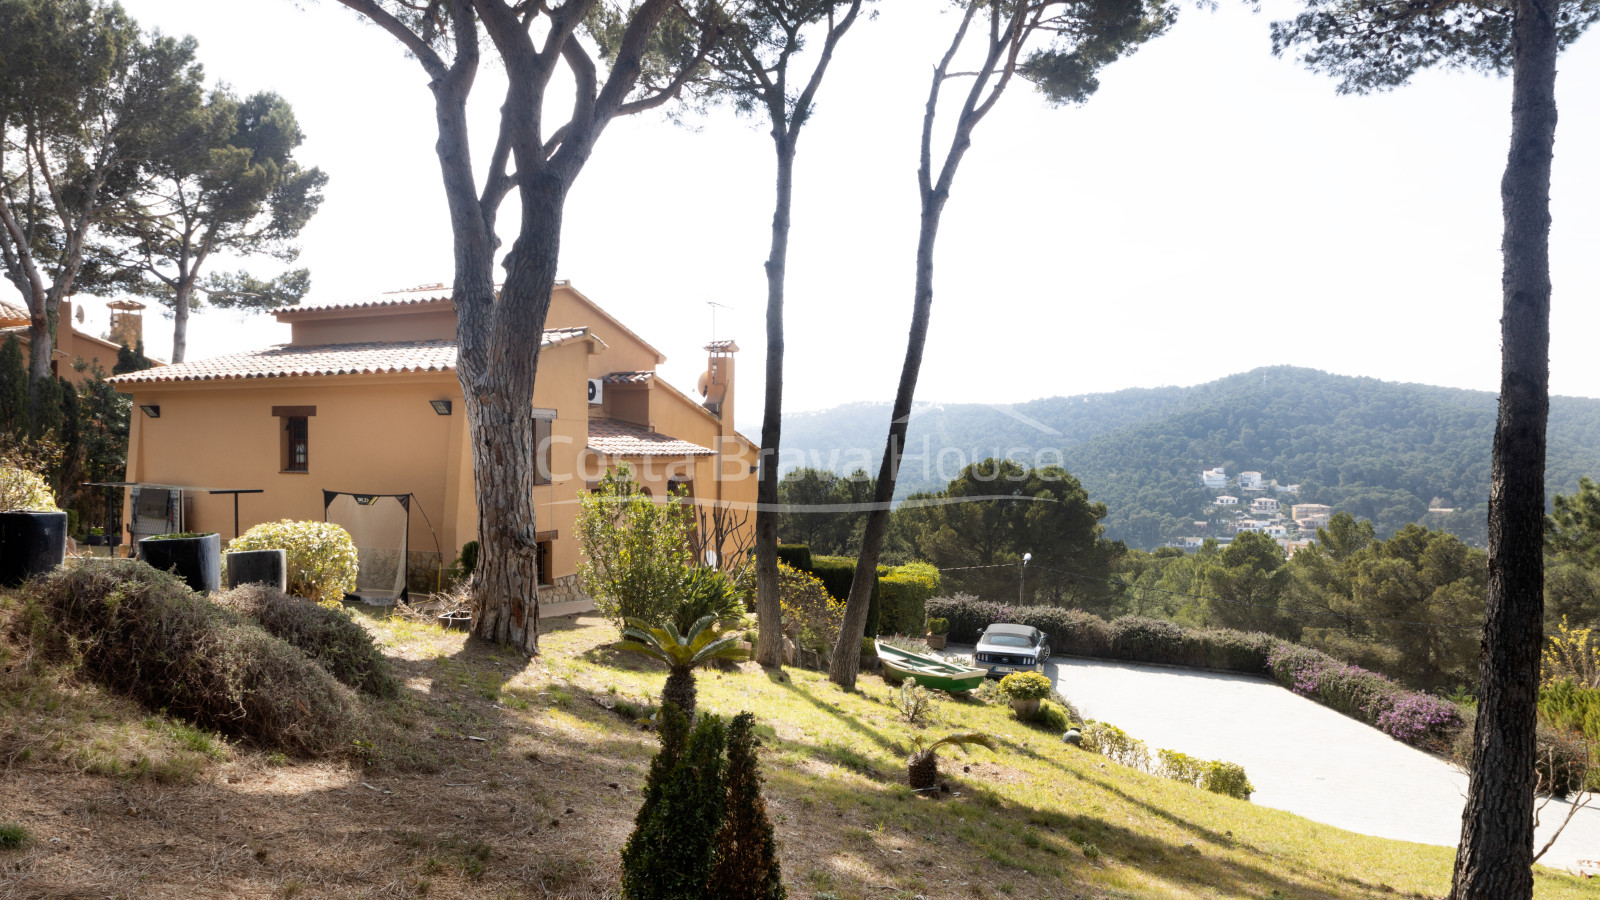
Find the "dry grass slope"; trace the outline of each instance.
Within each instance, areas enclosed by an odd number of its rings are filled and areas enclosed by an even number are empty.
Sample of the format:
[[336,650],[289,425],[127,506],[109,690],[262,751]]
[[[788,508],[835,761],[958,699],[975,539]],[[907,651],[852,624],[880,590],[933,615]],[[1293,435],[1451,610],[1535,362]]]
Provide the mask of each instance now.
[[[189,749],[181,727],[28,656],[14,640],[0,646],[0,765],[0,824],[14,823],[31,837],[21,849],[0,850],[0,898],[71,897],[349,897],[578,898],[615,896],[618,850],[627,836],[655,741],[632,717],[662,687],[663,670],[609,650],[616,631],[596,619],[557,623],[544,640],[545,654],[531,663],[422,623],[367,619],[402,684],[396,698],[362,700],[373,723],[354,761],[298,762],[198,733],[215,752]],[[791,898],[1132,898],[1291,897],[1306,900],[1442,896],[1449,876],[1450,850],[1362,837],[1123,768],[1015,721],[1005,707],[955,700],[939,702],[927,734],[978,729],[995,733],[999,749],[940,759],[950,792],[916,796],[903,783],[913,728],[897,716],[882,681],[867,676],[856,694],[841,693],[814,672],[769,673],[749,665],[700,675],[700,707],[721,713],[756,712],[768,796]],[[1600,891],[1564,874],[1539,873],[1540,898],[1600,898]],[[0,619],[16,618],[16,602],[0,600]]]

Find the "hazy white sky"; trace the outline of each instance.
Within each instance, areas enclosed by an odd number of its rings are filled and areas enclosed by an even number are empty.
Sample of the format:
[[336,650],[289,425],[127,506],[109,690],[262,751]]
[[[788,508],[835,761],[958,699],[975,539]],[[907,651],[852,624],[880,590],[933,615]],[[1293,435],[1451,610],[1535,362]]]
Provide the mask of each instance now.
[[[1405,90],[1371,97],[1337,97],[1331,80],[1269,54],[1268,23],[1294,7],[1270,2],[1262,15],[1228,2],[1213,14],[1186,8],[1176,29],[1103,72],[1101,90],[1082,108],[1049,108],[1029,85],[1015,85],[980,131],[957,181],[940,236],[932,329],[918,393],[919,400],[1016,402],[1043,396],[1201,382],[1264,364],[1298,364],[1340,373],[1489,390],[1498,389],[1500,184],[1509,130],[1509,81],[1459,72],[1425,73]],[[313,301],[329,301],[451,279],[449,240],[426,77],[393,40],[329,0],[122,0],[141,25],[196,36],[208,74],[242,93],[271,88],[290,100],[308,137],[299,157],[330,174],[326,205],[304,234],[301,262],[313,270]],[[928,75],[955,22],[935,0],[880,0],[878,18],[858,24],[841,46],[801,145],[789,270],[786,408],[804,410],[893,395],[909,320],[917,217],[914,158]],[[613,123],[568,201],[561,270],[574,284],[671,356],[665,374],[681,388],[694,386],[717,302],[716,336],[740,342],[740,423],[758,422],[772,174],[771,141],[757,124],[721,109],[680,127],[656,115]],[[1600,35],[1590,34],[1563,56],[1557,91],[1561,107],[1554,178],[1552,391],[1600,397],[1593,347],[1600,322]],[[191,359],[287,341],[287,329],[268,318],[209,312],[191,320]],[[476,151],[488,151],[500,93],[495,72],[478,80]],[[170,320],[148,318],[147,349],[163,357],[170,346]],[[89,299],[92,326],[106,317]]]

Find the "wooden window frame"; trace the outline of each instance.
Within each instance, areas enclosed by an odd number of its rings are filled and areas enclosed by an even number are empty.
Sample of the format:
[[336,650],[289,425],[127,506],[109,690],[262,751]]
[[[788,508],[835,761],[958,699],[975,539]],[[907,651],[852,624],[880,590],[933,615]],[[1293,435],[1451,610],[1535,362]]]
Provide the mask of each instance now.
[[280,422],[280,474],[309,474],[309,419],[316,415],[316,406],[273,406],[270,411]]

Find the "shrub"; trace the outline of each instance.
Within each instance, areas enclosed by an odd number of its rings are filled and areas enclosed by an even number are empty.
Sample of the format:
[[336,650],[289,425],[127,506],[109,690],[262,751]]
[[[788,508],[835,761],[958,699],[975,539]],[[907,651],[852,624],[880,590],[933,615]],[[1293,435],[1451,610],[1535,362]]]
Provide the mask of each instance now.
[[779,563],[780,601],[784,631],[799,647],[812,650],[829,650],[836,640],[843,621],[845,604],[833,598],[819,580],[805,573]]
[[776,556],[779,562],[801,571],[812,572],[812,556],[809,546],[804,544],[795,544],[787,545],[779,544],[777,548]]
[[49,484],[43,476],[32,471],[13,466],[0,466],[0,511],[28,511],[55,512],[59,510]]
[[889,702],[901,716],[911,725],[921,727],[927,724],[933,712],[933,697],[925,687],[911,680],[905,680],[896,691],[890,691]]
[[928,563],[911,563],[897,567],[880,567],[876,594],[880,608],[879,628],[882,633],[911,633],[926,617],[925,602],[938,594],[941,581],[937,568]]
[[716,844],[725,814],[725,729],[717,715],[702,716],[691,734],[687,719],[673,704],[666,704],[660,712],[661,749],[651,763],[635,828],[622,850],[622,896],[628,900],[699,900],[704,897],[714,864]]
[[1269,655],[1268,664],[1275,680],[1294,691],[1375,726],[1390,736],[1409,744],[1431,750],[1444,750],[1462,725],[1460,710],[1449,702],[1422,693],[1406,690],[1383,676],[1336,660],[1317,651],[1281,642]]
[[1081,748],[1088,751],[1098,753],[1126,766],[1148,772],[1150,766],[1148,746],[1142,741],[1132,737],[1120,729],[1107,723],[1092,721],[1086,724],[1082,732]]
[[1248,780],[1242,766],[1234,763],[1212,760],[1202,760],[1177,751],[1162,749],[1158,751],[1159,762],[1155,774],[1239,799],[1248,800],[1254,789]]
[[[842,603],[847,601],[853,585],[858,560],[852,557],[815,555],[810,557],[809,573],[822,582],[830,595]],[[879,634],[881,627],[881,605],[875,572],[872,591],[869,597],[869,607],[866,634],[873,637]]]
[[932,635],[939,636],[947,635],[950,629],[950,624],[948,619],[940,617],[932,617],[927,620],[927,633]]
[[52,622],[49,631],[35,635],[47,649],[73,656],[91,678],[112,689],[199,726],[296,753],[323,754],[350,746],[360,714],[353,693],[293,646],[190,590],[182,581],[136,560],[109,560],[54,572],[27,585],[27,597]]
[[1000,688],[1011,700],[1044,700],[1052,695],[1052,685],[1048,677],[1040,673],[1030,672],[1019,672],[1006,675],[1000,680]]
[[0,850],[12,850],[19,849],[27,845],[30,840],[29,834],[23,825],[12,823],[0,824]]
[[730,579],[721,570],[705,567],[696,567],[689,570],[676,602],[671,609],[671,620],[680,633],[686,633],[692,629],[695,622],[708,615],[716,622],[728,622],[742,619],[746,610],[743,598]]
[[586,590],[592,595],[601,614],[620,628],[628,620],[637,618],[655,627],[667,623],[682,594],[692,560],[690,537],[693,526],[693,508],[689,503],[670,502],[657,504],[634,482],[630,468],[624,464],[603,476],[597,489],[580,495],[576,529],[584,552],[579,573]]
[[726,784],[727,788],[725,818],[717,840],[716,859],[706,894],[719,900],[783,900],[787,896],[782,881],[774,833],[762,795],[752,714],[743,711],[733,719],[728,731]]
[[[1542,730],[1554,734],[1565,732],[1587,741],[1592,751],[1600,751],[1600,689],[1585,687],[1571,681],[1558,681],[1541,689],[1539,699],[1539,713]],[[1594,772],[1588,780],[1592,788],[1600,788],[1600,760],[1595,760]],[[1550,755],[1542,751],[1541,756]]]
[[230,542],[226,548],[229,552],[274,549],[286,550],[287,589],[289,593],[319,602],[340,602],[345,594],[356,589],[358,569],[357,552],[349,533],[339,526],[330,523],[284,519],[278,522],[258,524]]
[[1549,635],[1541,658],[1543,684],[1547,686],[1566,681],[1573,682],[1590,689],[1600,687],[1600,639],[1594,635],[1594,629],[1586,627],[1570,628],[1564,614],[1555,632]]
[[1032,722],[1050,732],[1063,732],[1072,726],[1072,716],[1070,712],[1061,706],[1046,701],[1041,703],[1038,713],[1033,717]]
[[214,596],[213,601],[237,612],[258,624],[269,633],[297,647],[344,684],[380,697],[394,697],[398,691],[398,684],[391,674],[388,662],[366,631],[343,608],[329,608],[287,594],[265,584],[245,584]]

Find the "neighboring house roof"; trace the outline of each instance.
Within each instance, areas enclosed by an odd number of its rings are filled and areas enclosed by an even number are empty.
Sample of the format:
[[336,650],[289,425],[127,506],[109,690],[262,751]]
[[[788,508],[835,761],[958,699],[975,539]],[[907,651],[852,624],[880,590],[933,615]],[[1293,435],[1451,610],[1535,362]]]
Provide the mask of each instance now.
[[704,350],[712,352],[737,352],[739,349],[733,340],[714,340],[705,345]]
[[[315,376],[381,374],[455,370],[457,355],[457,342],[445,340],[368,342],[305,346],[290,345],[190,362],[116,376],[107,380],[119,384],[237,380]],[[560,345],[585,336],[588,329],[570,328],[545,331],[542,344],[545,348]]]
[[452,289],[443,283],[330,303],[313,303],[280,308],[273,311],[275,316],[281,320],[294,318],[303,313],[308,313],[376,307],[395,307],[429,303],[448,302],[452,300]]
[[0,321],[18,321],[27,322],[31,320],[31,314],[27,308],[5,300],[0,300]]
[[702,456],[717,455],[715,450],[691,442],[669,437],[639,425],[609,418],[595,418],[588,422],[589,435],[587,444],[589,449],[607,456]]
[[634,371],[632,372],[613,372],[602,377],[602,381],[611,384],[647,384],[653,377],[655,373],[646,371]]

